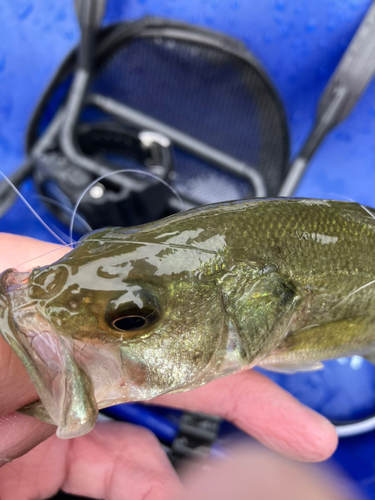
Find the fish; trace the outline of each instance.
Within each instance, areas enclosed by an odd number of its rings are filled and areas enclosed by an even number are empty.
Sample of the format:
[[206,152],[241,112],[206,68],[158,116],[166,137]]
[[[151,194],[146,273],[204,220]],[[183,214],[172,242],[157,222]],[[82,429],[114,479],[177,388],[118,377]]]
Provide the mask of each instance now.
[[73,438],[89,432],[95,424],[99,409],[129,401],[146,401],[163,394],[191,390],[220,377],[257,366],[289,373],[323,368],[322,361],[354,355],[373,359],[375,351],[375,220],[373,210],[355,203],[327,200],[281,198],[228,202],[200,207],[137,227],[99,229],[84,236],[73,250],[53,264],[36,268],[27,273],[9,269],[0,275],[0,331],[25,366],[41,400],[21,408],[22,412],[56,424],[59,438]]

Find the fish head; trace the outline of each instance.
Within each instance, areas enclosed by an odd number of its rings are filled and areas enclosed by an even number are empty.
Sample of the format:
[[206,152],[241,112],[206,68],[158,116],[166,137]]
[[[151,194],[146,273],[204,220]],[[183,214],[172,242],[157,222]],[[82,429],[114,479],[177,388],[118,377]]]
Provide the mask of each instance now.
[[[220,289],[216,280],[223,272],[222,258],[215,253],[188,247],[183,248],[161,245],[154,241],[143,242],[138,240],[115,242],[107,237],[98,241],[98,236],[85,238],[74,250],[54,264],[32,270],[22,291],[24,306],[13,309],[13,316],[18,329],[31,338],[54,337],[54,346],[63,344],[68,347],[69,356],[86,372],[93,382],[98,403],[103,406],[112,401],[140,400],[149,399],[163,393],[189,389],[204,384],[221,363],[226,351],[228,325]],[[52,355],[43,347],[43,357]]]

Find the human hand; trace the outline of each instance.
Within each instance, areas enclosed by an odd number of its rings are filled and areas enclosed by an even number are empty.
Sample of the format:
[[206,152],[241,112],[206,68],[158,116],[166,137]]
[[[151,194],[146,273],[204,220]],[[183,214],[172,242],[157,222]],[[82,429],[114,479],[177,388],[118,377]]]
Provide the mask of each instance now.
[[331,463],[320,466],[315,466],[290,460],[252,442],[246,445],[236,445],[228,450],[228,456],[226,460],[212,460],[203,464],[199,463],[189,464],[182,472],[182,480],[186,490],[177,500],[247,500],[251,499],[266,500],[365,500],[361,493],[353,482],[339,469]]
[[[61,488],[68,492],[95,498],[137,500],[148,496],[154,500],[175,498],[183,487],[155,437],[144,429],[124,423],[99,423],[91,433],[82,437],[65,441],[53,436],[56,427],[14,412],[20,407],[37,399],[37,394],[22,363],[0,335],[0,464],[6,464],[0,470],[0,499],[5,500],[19,500],[27,498],[48,498]],[[213,382],[198,389],[184,393],[162,396],[152,401],[159,404],[219,415],[229,420],[270,448],[292,458],[305,461],[317,461],[326,459],[336,449],[337,437],[334,427],[323,417],[304,406],[267,378],[255,371],[249,370]],[[54,250],[59,246],[19,236],[3,234],[0,238],[0,269],[15,267],[27,260]],[[32,262],[22,269],[52,263],[70,249],[62,248]]]

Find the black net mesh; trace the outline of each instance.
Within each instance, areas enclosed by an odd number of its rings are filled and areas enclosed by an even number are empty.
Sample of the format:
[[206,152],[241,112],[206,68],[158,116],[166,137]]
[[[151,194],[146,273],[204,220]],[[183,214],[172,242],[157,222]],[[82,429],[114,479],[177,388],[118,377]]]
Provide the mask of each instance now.
[[[209,46],[163,37],[134,38],[121,46],[104,60],[93,82],[91,90],[128,105],[200,140],[256,168],[264,177],[270,197],[276,195],[285,176],[288,152],[288,140],[283,111],[269,86],[256,68],[241,58]],[[208,203],[217,201],[248,197],[251,193],[248,182],[228,174],[192,155],[177,149],[175,153],[176,165],[175,187],[180,191],[193,197],[200,203]]]

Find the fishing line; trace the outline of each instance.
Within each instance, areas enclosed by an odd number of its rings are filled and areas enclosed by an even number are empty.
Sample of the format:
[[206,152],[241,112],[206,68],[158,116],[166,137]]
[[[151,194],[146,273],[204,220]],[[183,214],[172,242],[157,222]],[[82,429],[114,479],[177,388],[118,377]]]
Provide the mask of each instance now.
[[[64,245],[67,243],[55,233],[43,220],[36,212],[31,206],[20,192],[1,170],[0,169],[0,174],[7,183],[14,191],[20,198],[26,206],[37,219],[45,228],[49,233],[61,243]],[[71,238],[71,243],[72,241],[72,236]]]
[[78,199],[73,210],[69,231],[70,240],[73,241],[73,233],[74,221],[77,211],[79,205],[83,198],[86,194],[92,187],[103,179],[115,174],[124,173],[131,173],[142,174],[150,177],[160,182],[168,188],[175,195],[179,202],[181,207],[181,210],[185,210],[185,205],[178,192],[169,184],[159,177],[151,173],[135,169],[121,169],[103,175],[96,178],[93,182],[89,184],[81,194]]
[[53,250],[47,252],[43,254],[41,254],[33,258],[27,260],[16,266],[17,270],[18,269],[24,265],[29,263],[30,262],[37,260],[40,258],[56,252],[59,251],[63,248],[68,247],[72,248],[78,243],[76,242],[72,244],[70,243],[66,243]]
[[331,192],[326,192],[326,193],[330,198],[334,197],[338,197],[343,199],[343,200],[355,203],[357,203],[356,201],[351,198],[346,196],[339,193]]
[[348,294],[345,298],[346,299],[350,298],[352,296],[362,290],[368,287],[369,286],[373,285],[375,282],[375,280],[373,280],[369,282],[356,289],[356,290]]
[[[69,207],[68,207],[62,203],[57,201],[52,198],[41,195],[37,194],[39,195],[34,195],[34,197],[42,201],[46,202],[59,207],[68,212],[72,214],[73,213],[73,209]],[[78,214],[76,214],[76,218],[81,222],[81,224],[85,226],[88,232],[94,231],[93,230],[86,220],[81,216]]]
[[371,217],[372,218],[375,220],[375,216],[370,212],[368,208],[361,204],[362,205],[360,205],[363,210],[365,210],[365,212],[367,212]]
[[350,202],[354,203],[358,203],[362,209],[370,215],[370,217],[374,219],[375,221],[375,216],[370,211],[367,207],[357,202],[351,198],[341,194],[331,192],[327,192],[327,195],[330,197],[338,197]]
[[64,242],[64,244],[70,244],[70,242],[66,240],[68,240],[68,236],[65,232],[58,228],[55,224],[51,223],[51,228],[53,228],[54,232],[59,235]]
[[[165,248],[174,248],[193,251],[195,252],[200,251],[198,252],[214,255],[216,256],[220,254],[214,250],[202,249],[202,248],[184,245],[172,244],[165,244],[157,242],[134,241],[126,239],[121,240],[119,239],[107,239],[106,241],[109,245],[116,244],[133,244],[139,246],[155,246]],[[102,244],[103,240],[95,239],[90,238],[90,242],[98,242]]]

